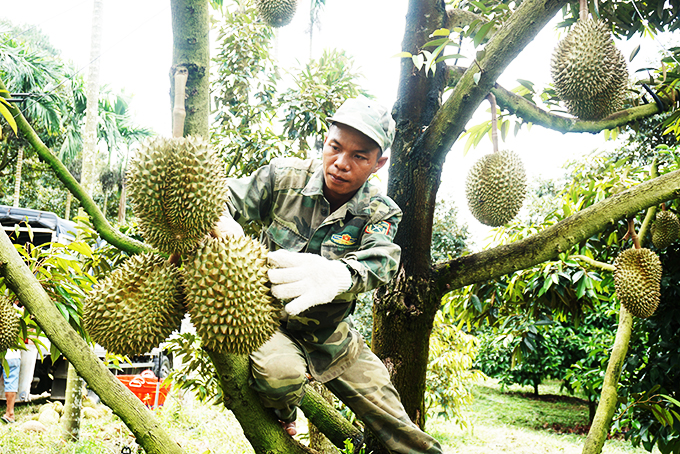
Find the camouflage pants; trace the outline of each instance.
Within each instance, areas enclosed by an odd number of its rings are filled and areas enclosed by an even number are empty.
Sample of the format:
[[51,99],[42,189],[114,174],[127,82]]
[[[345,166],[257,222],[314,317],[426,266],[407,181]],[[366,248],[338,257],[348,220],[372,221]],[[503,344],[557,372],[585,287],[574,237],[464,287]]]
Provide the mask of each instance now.
[[[388,371],[380,360],[368,347],[364,346],[363,350],[356,362],[335,379],[324,384],[356,414],[390,451],[397,453],[417,453],[438,454],[442,453],[439,443],[412,423],[405,411],[396,390],[390,382]],[[281,421],[295,421],[297,407],[304,396],[304,386],[307,382],[306,373],[307,368],[305,354],[296,343],[278,330],[271,339],[251,355],[252,388],[259,393],[265,406],[273,409]]]

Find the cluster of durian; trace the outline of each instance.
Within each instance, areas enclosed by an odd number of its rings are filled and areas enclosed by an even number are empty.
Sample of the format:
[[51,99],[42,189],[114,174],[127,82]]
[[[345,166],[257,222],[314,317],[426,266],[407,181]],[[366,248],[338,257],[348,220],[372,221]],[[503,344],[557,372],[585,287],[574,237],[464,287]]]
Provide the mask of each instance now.
[[469,172],[466,181],[466,195],[470,211],[477,220],[486,225],[495,227],[504,225],[515,217],[521,208],[526,194],[526,173],[520,157],[512,151],[501,151],[485,155],[475,163]]
[[656,310],[660,300],[660,284],[662,273],[662,267],[659,257],[652,250],[645,248],[627,249],[617,256],[614,264],[615,268],[614,275],[615,290],[620,302],[632,315],[642,318],[649,318]]
[[4,295],[0,295],[0,352],[7,350],[15,345],[19,334],[20,328],[19,317],[10,298]]
[[551,73],[557,95],[565,104],[571,114],[583,120],[598,120],[620,110],[623,105],[628,79],[628,72],[625,59],[612,40],[611,33],[603,22],[591,20],[579,20],[566,37],[558,43],[551,61]]
[[266,24],[272,27],[282,27],[289,24],[292,20],[296,12],[297,4],[297,0],[256,0],[256,6],[260,16]]
[[187,310],[205,346],[221,353],[248,354],[261,346],[273,333],[278,323],[278,307],[270,295],[267,274],[266,249],[257,241],[247,237],[238,238],[212,239],[210,234],[226,207],[227,193],[223,165],[218,155],[202,138],[155,138],[143,145],[129,166],[127,177],[131,203],[144,239],[162,253],[171,254],[171,261],[155,253],[136,254],[95,286],[85,302],[83,320],[91,338],[112,353],[128,355],[143,354],[157,346],[179,327]]
[[671,243],[677,239],[680,233],[680,222],[675,214],[666,210],[657,212],[655,220],[651,228],[652,238],[652,242],[657,249],[666,249]]

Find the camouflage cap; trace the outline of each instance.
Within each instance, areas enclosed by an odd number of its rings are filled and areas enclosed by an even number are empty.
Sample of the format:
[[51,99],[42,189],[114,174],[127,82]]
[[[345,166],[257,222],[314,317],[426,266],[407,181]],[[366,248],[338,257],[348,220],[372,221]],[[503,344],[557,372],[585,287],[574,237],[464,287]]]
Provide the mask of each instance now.
[[390,147],[394,139],[395,133],[395,122],[387,109],[375,101],[364,97],[347,99],[340,107],[333,116],[327,119],[330,124],[337,122],[347,125],[358,130],[376,142],[380,147],[383,152]]

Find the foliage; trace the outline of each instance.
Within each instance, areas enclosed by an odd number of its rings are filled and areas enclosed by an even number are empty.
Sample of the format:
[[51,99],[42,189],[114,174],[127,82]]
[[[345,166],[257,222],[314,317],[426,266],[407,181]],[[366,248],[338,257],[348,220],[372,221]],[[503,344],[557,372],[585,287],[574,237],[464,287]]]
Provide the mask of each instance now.
[[306,158],[311,147],[319,147],[326,129],[325,119],[332,114],[344,100],[362,93],[356,82],[357,76],[350,57],[340,51],[325,51],[319,60],[310,60],[302,69],[292,71],[285,79],[271,55],[270,44],[274,36],[271,28],[262,24],[252,0],[239,0],[228,6],[223,6],[218,32],[219,52],[215,59],[217,76],[212,88],[217,111],[212,132],[213,141],[228,164],[228,175],[236,177],[249,175],[256,169],[278,156],[291,155]]
[[462,427],[469,427],[469,420],[467,413],[473,399],[469,386],[471,383],[485,378],[484,374],[478,370],[473,369],[473,365],[477,352],[479,340],[475,337],[464,332],[454,325],[449,317],[445,316],[441,311],[437,313],[430,341],[430,348],[425,397],[426,410],[430,413],[436,410],[438,416],[453,420]]
[[458,211],[453,201],[447,200],[437,202],[435,209],[431,247],[432,262],[439,262],[451,259],[462,255],[467,252],[466,242],[468,238],[469,234],[467,225],[458,223]]
[[222,391],[212,363],[208,355],[201,347],[200,337],[196,333],[190,332],[174,333],[165,344],[165,348],[176,358],[181,359],[181,365],[173,369],[167,379],[172,381],[174,389],[191,391],[199,402],[209,402],[216,405],[222,403]]

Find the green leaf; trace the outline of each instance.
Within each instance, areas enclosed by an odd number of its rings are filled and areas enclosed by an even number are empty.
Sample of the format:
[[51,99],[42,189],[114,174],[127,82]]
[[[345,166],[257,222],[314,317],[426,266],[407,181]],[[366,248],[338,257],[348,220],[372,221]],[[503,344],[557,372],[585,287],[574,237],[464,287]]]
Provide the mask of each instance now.
[[93,258],[93,252],[89,245],[83,242],[73,242],[75,243],[71,243],[66,247],[69,249],[84,255],[89,258]]
[[630,55],[629,60],[630,61],[632,61],[636,56],[640,50],[640,45],[638,44],[633,50]]
[[392,58],[411,58],[412,56],[413,55],[409,52],[401,52],[392,56]]
[[481,73],[477,72],[478,73],[473,74],[473,79],[476,85],[478,85],[481,77]]
[[424,56],[422,53],[411,57],[415,67],[419,70],[421,69],[424,63]]
[[7,102],[3,100],[5,99],[0,98],[3,102],[0,103],[0,113],[5,119],[8,123],[16,136],[17,133],[17,125],[15,120],[8,108],[6,106]]
[[660,396],[670,402],[679,407],[680,407],[680,401],[677,400],[668,395],[660,394]]
[[435,30],[432,34],[432,36],[443,36],[448,37],[451,33],[452,32],[448,29],[444,28],[442,28]]
[[474,295],[471,295],[470,299],[472,303],[474,308],[479,312],[482,312],[483,309],[482,304],[478,296],[473,294]]
[[489,23],[484,24],[480,29],[475,35],[475,37],[473,41],[474,46],[477,47],[484,39],[494,24],[493,22],[487,22]]
[[517,79],[517,82],[521,85],[529,90],[530,92],[535,93],[534,84],[533,82],[523,79]]
[[438,38],[440,39],[433,40],[426,43],[421,47],[425,48],[423,47],[429,47],[445,45],[451,42],[448,38]]
[[451,59],[461,59],[468,58],[464,55],[460,54],[455,53],[457,54],[448,54],[437,59],[437,62],[443,61]]
[[506,120],[502,122],[500,129],[501,133],[501,137],[503,141],[505,141],[507,136],[508,131],[510,126],[510,124],[509,120]]

